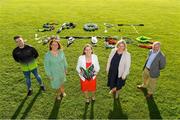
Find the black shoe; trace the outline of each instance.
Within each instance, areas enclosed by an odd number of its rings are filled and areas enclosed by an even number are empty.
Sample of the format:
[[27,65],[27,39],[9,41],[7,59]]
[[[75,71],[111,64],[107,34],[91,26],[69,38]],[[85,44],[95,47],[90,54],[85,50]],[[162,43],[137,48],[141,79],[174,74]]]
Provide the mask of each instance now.
[[44,84],[42,87],[41,85],[41,90],[44,91],[46,90]]
[[32,90],[28,90],[27,96],[31,96],[32,94]]
[[150,99],[148,100],[153,99],[153,94],[147,94],[146,97],[146,99]]

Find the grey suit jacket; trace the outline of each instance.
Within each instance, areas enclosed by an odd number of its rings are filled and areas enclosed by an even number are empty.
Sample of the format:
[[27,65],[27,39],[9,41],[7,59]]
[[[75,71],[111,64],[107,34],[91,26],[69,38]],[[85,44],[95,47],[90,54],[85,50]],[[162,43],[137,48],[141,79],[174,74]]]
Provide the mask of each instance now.
[[[163,53],[160,51],[155,58],[152,63],[150,67],[150,75],[152,78],[156,78],[160,76],[160,70],[165,68],[166,63],[166,59]],[[148,59],[152,52],[152,50],[150,50],[149,55],[147,59],[143,68],[143,71],[146,66]]]

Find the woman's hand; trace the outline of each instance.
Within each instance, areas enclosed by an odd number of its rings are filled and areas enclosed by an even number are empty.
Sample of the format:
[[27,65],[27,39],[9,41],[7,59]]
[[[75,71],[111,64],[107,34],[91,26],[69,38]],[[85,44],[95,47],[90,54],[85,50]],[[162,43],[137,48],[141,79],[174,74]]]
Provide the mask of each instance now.
[[121,78],[124,80],[126,79],[126,74],[123,74]]
[[122,76],[122,80],[125,80],[126,78],[126,76]]

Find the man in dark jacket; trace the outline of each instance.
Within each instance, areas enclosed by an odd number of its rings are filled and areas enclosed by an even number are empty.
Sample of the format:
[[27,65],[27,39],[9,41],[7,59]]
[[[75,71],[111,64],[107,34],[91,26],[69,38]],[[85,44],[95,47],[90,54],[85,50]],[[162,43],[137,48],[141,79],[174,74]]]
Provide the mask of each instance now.
[[160,50],[160,42],[154,42],[153,45],[152,50],[150,50],[148,57],[143,68],[143,80],[144,80],[142,85],[138,85],[137,88],[141,89],[143,88],[147,88],[147,93],[148,93],[146,97],[149,98],[151,98],[155,90],[157,79],[160,75],[160,70],[164,69],[165,68],[166,60],[165,56],[164,55]]
[[32,72],[37,80],[42,90],[45,91],[45,88],[42,82],[40,75],[38,73],[37,68],[38,66],[36,60],[39,55],[38,54],[37,50],[33,47],[25,44],[23,38],[20,36],[15,36],[14,39],[17,45],[17,46],[13,51],[13,57],[15,61],[21,64],[23,73],[25,77],[28,91],[27,97],[28,96],[32,95],[31,82],[30,73]]

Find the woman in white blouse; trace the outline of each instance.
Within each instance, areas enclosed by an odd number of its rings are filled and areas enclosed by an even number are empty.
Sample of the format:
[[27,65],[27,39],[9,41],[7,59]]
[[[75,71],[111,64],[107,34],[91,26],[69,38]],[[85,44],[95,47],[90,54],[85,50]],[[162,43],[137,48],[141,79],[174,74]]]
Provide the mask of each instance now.
[[95,101],[96,82],[96,76],[100,69],[99,62],[98,63],[98,58],[94,53],[93,55],[93,50],[91,45],[90,44],[86,44],[83,50],[83,54],[80,56],[79,56],[77,65],[76,69],[78,73],[80,78],[81,88],[82,92],[85,94],[86,102],[87,103],[91,102],[90,101],[89,92],[93,93],[92,94],[91,99],[93,101]]

